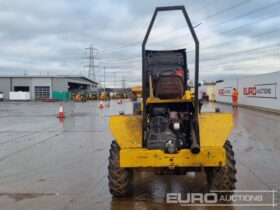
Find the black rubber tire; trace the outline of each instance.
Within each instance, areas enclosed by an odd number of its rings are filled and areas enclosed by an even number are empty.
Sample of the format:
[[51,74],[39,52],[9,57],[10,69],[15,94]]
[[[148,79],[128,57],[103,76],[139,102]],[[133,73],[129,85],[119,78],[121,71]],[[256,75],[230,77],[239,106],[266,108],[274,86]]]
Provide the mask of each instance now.
[[109,160],[109,165],[108,169],[109,173],[108,175],[109,183],[109,189],[112,195],[116,196],[117,197],[125,197],[131,195],[133,190],[133,169],[123,168],[120,167],[120,163],[119,154],[120,148],[116,141],[114,139],[111,144]]
[[[224,146],[226,153],[227,158],[226,165],[223,167],[210,167],[205,169],[207,178],[207,182],[209,191],[213,190],[224,191],[231,191],[235,190],[236,176],[237,170],[236,172],[235,166],[236,160],[235,162],[234,156],[234,152],[233,152],[231,143],[227,140]],[[231,195],[234,193],[232,192],[218,192],[217,194],[219,197],[223,195],[226,196]]]

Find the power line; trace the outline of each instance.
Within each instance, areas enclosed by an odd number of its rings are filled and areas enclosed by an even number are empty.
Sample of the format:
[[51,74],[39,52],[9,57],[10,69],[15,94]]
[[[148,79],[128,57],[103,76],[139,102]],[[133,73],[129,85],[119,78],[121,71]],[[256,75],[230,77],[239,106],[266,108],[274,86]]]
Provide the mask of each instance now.
[[[238,61],[250,61],[255,59],[259,57],[260,56],[264,56],[266,52],[273,53],[272,50],[276,50],[278,51],[280,44],[275,44],[264,47],[260,47],[252,49],[239,51],[237,52],[214,56],[215,57],[205,58],[201,59],[201,68],[208,67],[206,68],[220,66],[224,64],[229,64],[229,61],[220,62],[220,60],[225,60],[231,58],[231,59],[234,58],[234,61],[231,61],[231,63],[235,61],[235,63]],[[206,64],[212,61],[213,61],[217,62],[213,65]],[[141,69],[140,63],[137,68],[133,68],[136,69]],[[248,54],[247,57],[242,55],[243,54]],[[237,54],[241,56],[233,56]],[[192,65],[192,63],[189,63],[189,65]],[[252,58],[248,58],[248,56],[250,57]],[[127,70],[131,71],[130,69]],[[203,65],[204,63],[205,65],[205,66]],[[109,67],[112,68],[114,67]]]
[[228,11],[234,9],[243,5],[249,2],[250,2],[250,0],[247,0],[243,1],[229,7],[215,13],[211,15],[207,16],[201,20],[197,22],[201,22],[207,19],[209,19],[215,17]]
[[[112,54],[114,51],[118,51],[118,50],[126,48],[132,46],[138,45],[142,43],[142,40],[134,42],[124,45],[120,46],[119,47],[106,49],[100,50],[100,54],[106,54],[111,52]],[[219,0],[215,0],[214,2],[209,2],[202,6],[202,7],[195,9],[197,11],[207,8],[207,7],[217,1]],[[159,37],[162,37],[162,34],[161,34],[157,36],[155,36],[150,38],[150,40],[152,40]],[[170,31],[165,34],[165,35],[170,33],[174,33],[174,31]]]
[[[108,59],[110,64],[111,63],[110,60],[118,60],[117,64],[118,63],[125,61],[129,61],[128,62],[138,59],[137,60],[141,58],[141,57],[140,53],[139,56],[129,57],[131,58],[120,59],[112,58],[108,58],[105,60],[107,63],[109,62],[107,61]],[[213,45],[199,49],[201,50],[205,50],[213,48],[215,48],[226,45],[233,43],[234,43],[239,39],[235,39],[235,40],[223,42],[223,43],[217,45]],[[274,33],[276,33],[280,31],[280,29],[275,29],[277,30],[274,30],[258,34],[251,36],[248,37],[251,38],[260,37],[263,36],[270,35]],[[187,44],[188,43],[181,43],[177,45],[173,48],[177,48],[184,47],[182,46]],[[233,29],[232,29],[221,32],[221,34],[236,30],[237,28]],[[214,37],[209,37],[205,39],[202,39],[202,41],[209,40],[216,37],[217,36],[212,36]],[[251,24],[247,24],[241,27],[237,27],[240,28],[246,27]],[[188,51],[188,53],[195,52],[193,51]],[[238,38],[240,39],[244,38],[242,37]]]
[[[210,27],[214,27],[219,26],[222,24],[224,24],[241,18],[244,17],[254,14],[260,11],[265,10],[270,8],[274,8],[276,6],[280,4],[280,1],[278,1],[271,4],[266,5],[262,7],[260,7],[256,9],[238,16],[225,20],[222,21],[209,26]],[[136,42],[135,42],[125,45],[112,49],[111,50],[113,50],[113,52],[109,52],[101,53],[102,54],[109,54],[124,48],[131,47],[137,45],[138,45],[142,42],[140,41]],[[167,34],[172,33],[178,33],[178,31],[185,30],[185,28],[175,31],[170,31],[164,34],[159,36],[161,37]],[[243,1],[245,2],[242,2],[231,7],[235,8],[244,4],[248,2],[247,1]],[[227,11],[233,8],[230,7],[224,10],[228,10]],[[201,20],[203,20],[208,17],[211,17],[209,16],[208,16]],[[224,12],[222,11],[218,12],[220,13],[220,14]],[[111,51],[108,48],[107,51]],[[202,21],[200,20],[201,21],[196,21],[198,22]],[[203,31],[207,29],[202,30]],[[217,16],[217,13],[216,14]],[[152,38],[151,39],[152,41]]]
[[[241,57],[239,60],[249,61],[248,57],[250,57],[253,55],[259,55],[263,54],[268,50],[270,50],[275,47],[278,47],[278,45],[274,46],[269,45],[269,46],[262,47],[244,50],[229,53],[225,54],[224,53],[219,55],[214,56],[206,57],[206,59],[201,59],[201,63],[207,63],[217,59],[221,60],[222,59],[227,60],[225,59],[233,58],[236,60]],[[266,9],[274,7],[280,3],[279,1],[256,9],[246,13],[220,22],[212,25],[213,26],[219,26],[226,23],[230,22],[243,17],[248,16]],[[118,59],[118,62],[107,62],[106,60],[104,64],[111,65],[126,65],[127,63],[132,64],[134,60],[136,62],[141,59],[141,55],[136,57],[133,57],[121,59]],[[201,49],[203,50],[208,50],[214,48],[219,48],[235,42],[239,39],[228,42],[224,42],[220,44],[212,45]],[[141,43],[140,41],[138,42],[134,42],[133,45],[129,44],[115,48],[111,49],[112,53],[119,51],[121,49],[129,47]],[[248,37],[250,38],[264,36],[279,32],[279,29],[259,34],[253,35]],[[233,31],[237,31],[241,29],[250,25],[251,24],[242,25],[219,33],[220,34],[228,33]],[[110,54],[110,48],[106,50],[102,51],[102,54]],[[217,63],[217,65],[212,65],[213,67],[221,65],[224,63]],[[219,16],[219,12],[217,12],[211,15]],[[230,7],[237,8],[238,4],[236,4]],[[244,2],[238,3],[243,5],[248,1],[242,1]],[[201,40],[209,40],[208,36]],[[217,37],[216,35],[209,38],[211,39]],[[173,34],[178,31],[172,31]],[[193,51],[187,51],[191,54]],[[241,54],[248,54],[244,56]],[[109,58],[108,60],[115,60]],[[230,8],[224,10],[230,10]],[[200,31],[207,30],[205,29]],[[256,21],[256,19],[253,20]],[[244,68],[244,66],[241,67]],[[206,18],[202,19],[203,20]]]
[[[115,65],[128,63],[132,63],[134,61],[136,62],[140,60],[141,58],[141,56],[137,56],[137,57],[122,59],[118,59],[118,62],[114,62],[102,61],[107,65]],[[234,40],[229,42],[224,42],[220,44],[216,45],[212,45],[204,48],[199,49],[203,52],[203,50],[207,50],[215,48],[217,48],[229,45],[230,44],[235,43],[239,40],[237,39]],[[253,38],[270,35],[275,33],[279,33],[280,31],[280,29],[276,29],[268,32],[257,34],[253,36],[249,37],[252,38]],[[185,43],[181,43],[181,44],[175,47],[176,48],[184,47],[182,45],[186,44]],[[188,51],[189,54],[195,52],[193,51]],[[242,39],[242,37],[238,38],[241,39]],[[111,60],[110,58],[109,60]]]

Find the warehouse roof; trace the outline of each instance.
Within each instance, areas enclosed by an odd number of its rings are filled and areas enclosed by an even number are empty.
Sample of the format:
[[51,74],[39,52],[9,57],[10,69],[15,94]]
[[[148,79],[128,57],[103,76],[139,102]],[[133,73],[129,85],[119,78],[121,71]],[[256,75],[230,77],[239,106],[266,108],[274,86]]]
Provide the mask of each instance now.
[[92,83],[98,84],[99,83],[83,75],[0,75],[0,78],[81,78],[86,80]]

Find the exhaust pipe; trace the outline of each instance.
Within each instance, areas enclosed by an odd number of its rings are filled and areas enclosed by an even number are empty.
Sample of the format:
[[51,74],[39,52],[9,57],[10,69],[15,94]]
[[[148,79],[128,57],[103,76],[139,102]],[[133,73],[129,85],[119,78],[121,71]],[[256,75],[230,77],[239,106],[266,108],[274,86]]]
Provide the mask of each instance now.
[[189,127],[190,125],[191,133],[191,141],[192,139],[191,147],[191,151],[193,154],[197,154],[200,153],[200,145],[198,144],[194,129],[192,121],[190,119]]

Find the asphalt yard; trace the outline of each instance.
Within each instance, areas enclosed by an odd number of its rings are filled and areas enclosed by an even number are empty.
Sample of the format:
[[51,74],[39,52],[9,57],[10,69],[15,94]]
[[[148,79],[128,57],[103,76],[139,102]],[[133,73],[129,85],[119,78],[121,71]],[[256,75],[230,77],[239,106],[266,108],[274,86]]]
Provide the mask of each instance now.
[[[142,209],[215,209],[217,207],[183,207],[179,204],[166,204],[166,193],[173,193],[206,192],[207,188],[204,173],[189,173],[185,176],[158,176],[147,172],[135,173],[134,190],[133,196],[121,199],[113,198],[109,192],[107,174],[109,150],[113,137],[109,129],[109,116],[123,111],[127,114],[132,114],[132,102],[126,99],[122,105],[117,104],[117,101],[111,101],[111,106],[99,110],[97,101],[90,101],[83,103],[65,102],[64,107],[66,117],[62,123],[56,117],[60,103],[26,102],[0,102],[0,210],[16,209],[21,210],[68,209],[121,210]],[[235,125],[229,138],[233,146],[235,153],[237,172],[237,190],[261,190],[265,191],[278,190],[275,194],[275,202],[279,204],[280,176],[280,115],[244,108],[232,111],[232,106],[210,103],[204,105],[202,111],[214,111],[217,105],[224,112],[233,112]],[[251,207],[222,207],[222,209],[251,209]],[[254,207],[260,209],[272,209],[272,207]]]

